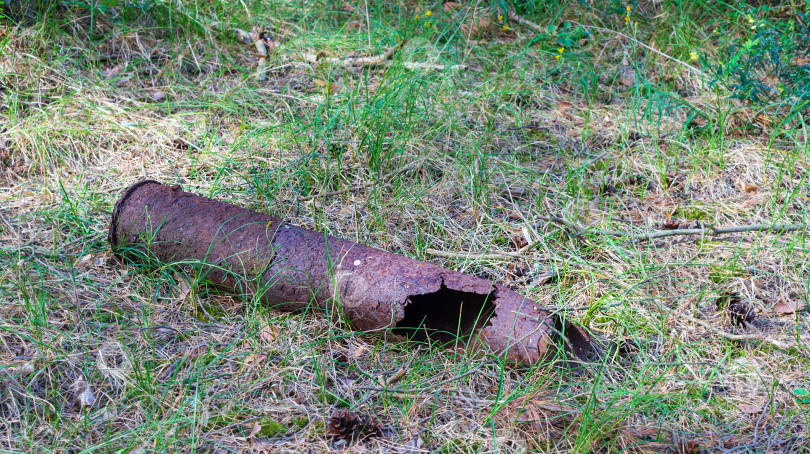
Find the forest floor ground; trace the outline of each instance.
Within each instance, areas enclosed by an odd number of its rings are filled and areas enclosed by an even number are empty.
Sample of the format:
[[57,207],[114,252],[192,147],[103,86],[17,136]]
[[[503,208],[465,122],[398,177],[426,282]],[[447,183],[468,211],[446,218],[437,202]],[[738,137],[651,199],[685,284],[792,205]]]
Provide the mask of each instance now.
[[[810,452],[810,367],[806,230],[808,136],[801,112],[730,98],[732,86],[710,82],[727,46],[751,36],[750,16],[775,23],[793,13],[708,2],[577,2],[509,13],[496,1],[203,2],[146,2],[137,7],[102,1],[95,10],[80,2],[46,2],[39,11],[7,1],[0,33],[0,450],[16,452],[621,452]],[[521,368],[484,356],[395,340],[384,332],[362,333],[316,309],[291,315],[187,281],[172,264],[148,272],[122,262],[109,250],[107,230],[112,207],[126,187],[146,177],[256,210],[306,227],[502,283],[589,329],[594,345],[588,361],[575,367],[558,360]],[[379,421],[384,436],[345,441],[327,437],[327,420],[339,408]],[[378,55],[404,41],[389,59],[365,65],[341,59]],[[244,44],[232,26],[258,37],[269,56],[261,62],[254,43]],[[764,226],[746,232],[721,234],[711,228]],[[776,223],[800,226],[792,231],[767,230]]]

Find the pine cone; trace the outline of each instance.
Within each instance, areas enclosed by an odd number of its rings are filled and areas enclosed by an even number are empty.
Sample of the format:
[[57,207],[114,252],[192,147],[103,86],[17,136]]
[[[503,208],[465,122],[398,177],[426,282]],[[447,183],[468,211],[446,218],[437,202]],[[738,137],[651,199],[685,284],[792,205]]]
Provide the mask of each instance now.
[[336,410],[331,416],[328,421],[327,429],[329,437],[347,440],[355,437],[360,434],[356,432],[362,432],[363,422],[357,414],[351,411],[343,409],[345,410]]
[[716,301],[717,308],[725,311],[732,326],[732,328],[742,326],[746,323],[757,324],[757,318],[754,308],[744,302],[736,293],[728,292],[724,292]]
[[351,410],[335,410],[328,421],[327,428],[328,435],[332,438],[347,440],[368,437],[378,437],[383,436],[383,431],[380,423],[372,417],[368,416],[361,416]]

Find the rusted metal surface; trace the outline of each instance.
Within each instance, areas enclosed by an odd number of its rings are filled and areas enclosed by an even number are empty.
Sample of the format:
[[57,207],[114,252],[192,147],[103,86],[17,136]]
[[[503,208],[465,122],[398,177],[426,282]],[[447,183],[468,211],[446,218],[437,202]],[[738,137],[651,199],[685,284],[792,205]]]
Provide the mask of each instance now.
[[527,298],[499,284],[285,223],[279,219],[230,204],[185,192],[178,186],[168,186],[149,180],[132,185],[115,205],[109,231],[109,241],[117,254],[129,260],[144,263],[154,260],[195,266],[209,283],[246,298],[257,297],[279,310],[294,311],[312,305],[329,309],[340,308],[355,328],[362,330],[390,328],[397,334],[448,341],[461,334],[473,340],[469,344],[501,354],[510,361],[527,364],[535,363],[554,351],[560,330],[565,327],[570,352],[582,357],[587,351],[587,337],[582,331],[572,328]]

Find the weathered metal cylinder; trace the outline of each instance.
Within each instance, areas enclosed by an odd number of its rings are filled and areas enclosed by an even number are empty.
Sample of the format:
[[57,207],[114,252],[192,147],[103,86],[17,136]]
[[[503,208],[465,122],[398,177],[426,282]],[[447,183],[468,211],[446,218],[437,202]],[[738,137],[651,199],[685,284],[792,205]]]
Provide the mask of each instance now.
[[[114,208],[109,229],[109,240],[116,254],[130,261],[145,263],[152,261],[193,265],[210,284],[243,297],[260,299],[283,311],[301,310],[312,305],[324,308],[338,308],[357,330],[392,328],[395,333],[445,341],[462,337],[470,340],[469,345],[503,355],[508,360],[525,364],[535,363],[551,352],[562,326],[558,319],[529,299],[499,284],[405,257],[292,225],[276,218],[223,202],[185,192],[178,186],[167,186],[151,180],[136,183],[126,190]],[[579,356],[584,345],[581,331],[568,330],[569,344]]]

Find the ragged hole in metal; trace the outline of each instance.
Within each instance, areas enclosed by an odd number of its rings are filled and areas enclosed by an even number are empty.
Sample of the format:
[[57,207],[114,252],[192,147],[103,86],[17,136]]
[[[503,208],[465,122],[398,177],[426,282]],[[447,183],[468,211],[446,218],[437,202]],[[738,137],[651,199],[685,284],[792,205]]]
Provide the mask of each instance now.
[[397,323],[393,330],[395,334],[414,340],[423,341],[430,339],[444,344],[453,342],[460,338],[464,340],[489,324],[489,320],[495,310],[495,297],[491,294],[483,294],[453,290],[442,284],[440,290],[432,293],[410,296],[404,308],[404,318]]

